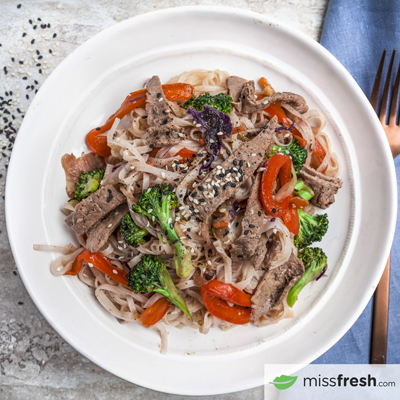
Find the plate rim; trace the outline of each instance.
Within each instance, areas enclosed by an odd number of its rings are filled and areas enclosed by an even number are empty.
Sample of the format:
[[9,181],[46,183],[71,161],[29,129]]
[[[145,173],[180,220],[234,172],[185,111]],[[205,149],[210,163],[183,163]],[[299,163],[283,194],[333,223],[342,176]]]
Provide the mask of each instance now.
[[[340,64],[338,60],[319,44],[304,33],[274,18],[268,17],[262,14],[243,9],[223,6],[185,6],[158,10],[136,16],[116,24],[96,34],[81,45],[64,59],[43,84],[39,91],[44,92],[51,84],[57,70],[60,71],[65,60],[72,58],[78,49],[82,50],[103,37],[113,33],[125,26],[156,15],[160,16],[182,11],[190,11],[195,10],[211,12],[216,11],[222,11],[227,13],[242,14],[246,17],[253,17],[273,24],[291,35],[295,34],[299,40],[312,47],[329,59],[330,63],[340,70],[342,79],[346,79],[348,84],[353,87],[361,103],[366,107],[370,107],[367,99],[347,70]],[[109,368],[87,354],[85,350],[64,336],[63,332],[58,329],[58,325],[49,319],[31,289],[29,283],[25,281],[24,274],[21,274],[21,278],[30,296],[41,313],[60,336],[87,358],[108,371],[120,376]],[[353,314],[352,320],[343,325],[337,334],[336,339],[319,348],[318,355],[322,354],[342,337],[353,324],[362,312],[374,290],[370,288],[364,292],[363,300]],[[12,191],[7,189],[11,188],[10,181],[16,167],[13,155],[17,153],[14,149],[11,158],[7,176],[6,197],[6,215],[7,231],[12,232],[11,226],[12,220],[10,200]],[[389,166],[391,185],[391,209],[390,213],[394,218],[388,230],[388,237],[393,239],[397,209],[397,200],[396,179],[394,169]],[[386,246],[381,253],[381,265],[378,269],[376,283],[378,282],[383,271],[390,248],[392,240],[389,240]],[[14,258],[20,272],[19,258],[17,252],[15,238],[9,234],[9,239]],[[391,152],[384,136],[386,145],[386,158],[387,164],[391,159]],[[380,141],[384,133],[376,117],[375,130],[381,131]],[[228,393],[226,390],[201,393],[197,394],[211,394]],[[15,145],[17,151],[22,145],[17,137]],[[316,358],[314,354],[308,357],[307,362]],[[186,395],[190,393],[177,391],[171,392]],[[25,129],[25,118],[19,130]],[[26,114],[32,113],[32,103]],[[163,390],[159,388],[146,386],[154,390]],[[243,390],[254,386],[245,386]]]

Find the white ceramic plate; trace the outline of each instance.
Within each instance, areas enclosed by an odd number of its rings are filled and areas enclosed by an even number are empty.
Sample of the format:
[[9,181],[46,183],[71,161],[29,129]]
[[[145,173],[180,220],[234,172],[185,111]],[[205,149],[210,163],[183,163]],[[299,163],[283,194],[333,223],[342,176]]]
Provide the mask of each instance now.
[[[6,204],[7,226],[13,253],[25,285],[36,305],[54,328],[73,346],[85,356],[107,370],[129,381],[159,391],[189,395],[218,394],[246,389],[263,384],[264,364],[309,363],[331,347],[353,324],[369,300],[381,276],[393,236],[396,210],[395,176],[390,151],[383,132],[366,98],[345,69],[321,46],[301,33],[259,14],[239,9],[216,7],[184,7],[153,12],[120,23],[95,36],[67,57],[49,77],[33,101],[16,140],[7,180]],[[189,328],[169,330],[169,355],[160,355],[158,334],[135,324],[121,325],[96,302],[92,291],[74,277],[52,277],[49,268],[53,255],[32,251],[33,243],[64,244],[74,239],[58,207],[66,200],[64,176],[60,161],[62,154],[73,151],[77,155],[84,149],[85,134],[115,111],[128,93],[141,87],[148,77],[158,74],[164,82],[178,73],[196,68],[221,69],[253,80],[265,75],[278,91],[291,91],[303,95],[310,106],[324,112],[328,120],[328,131],[343,165],[341,177],[345,183],[329,212],[330,230],[321,244],[329,258],[329,276],[306,288],[295,306],[295,318],[261,329],[250,326],[241,326],[227,332],[215,328],[207,336]]]

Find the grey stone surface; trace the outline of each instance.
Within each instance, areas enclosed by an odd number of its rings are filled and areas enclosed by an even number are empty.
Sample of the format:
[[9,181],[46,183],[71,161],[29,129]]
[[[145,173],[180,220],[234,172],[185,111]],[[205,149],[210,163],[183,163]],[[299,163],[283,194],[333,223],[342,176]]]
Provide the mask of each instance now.
[[[16,115],[23,115],[34,95],[49,73],[73,50],[93,35],[119,21],[154,10],[184,5],[221,4],[252,10],[277,18],[301,30],[315,39],[319,39],[323,20],[329,0],[227,0],[219,1],[149,0],[145,1],[131,0],[76,0],[52,1],[48,0],[12,1],[0,0],[0,96],[14,100],[9,109]],[[0,305],[0,400],[55,399],[61,400],[66,399],[180,399],[184,397],[158,393],[126,382],[101,369],[80,355],[54,331],[33,304],[20,279],[11,252],[6,232],[3,195],[8,157],[12,149],[13,135],[6,136],[3,131],[0,135],[0,223]],[[208,397],[208,399],[241,399],[250,400],[263,398],[263,391],[260,387],[239,393]],[[0,129],[9,124],[17,131],[22,118],[13,119],[0,110]],[[50,24],[50,28],[41,29],[40,24]]]

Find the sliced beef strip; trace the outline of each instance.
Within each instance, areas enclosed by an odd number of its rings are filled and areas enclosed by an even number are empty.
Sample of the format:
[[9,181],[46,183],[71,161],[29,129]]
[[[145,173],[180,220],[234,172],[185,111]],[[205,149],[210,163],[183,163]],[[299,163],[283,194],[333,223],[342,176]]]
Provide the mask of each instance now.
[[173,118],[170,112],[168,101],[163,92],[160,80],[158,76],[154,76],[146,83],[147,93],[146,107],[147,115],[147,121],[149,125],[147,141],[157,147],[176,144],[187,137],[187,135],[182,128],[175,125]]
[[267,245],[267,249],[266,256],[265,256],[262,268],[268,270],[271,268],[272,264],[277,258],[282,248],[281,242],[280,241],[274,233],[268,240]]
[[305,184],[311,187],[315,194],[311,201],[312,204],[322,209],[325,209],[335,202],[335,198],[334,196],[338,191],[342,187],[343,183],[341,179],[333,177],[329,177],[319,172],[312,168],[304,165],[300,172],[300,176],[303,180]]
[[77,158],[72,154],[67,154],[63,155],[61,161],[66,177],[66,191],[68,196],[72,198],[75,192],[76,188],[75,183],[79,181],[80,176],[81,172],[89,172],[96,168],[103,169],[105,168],[105,163],[103,158],[94,153],[88,153],[86,154],[82,153],[81,157]]
[[[195,187],[188,196],[188,204],[201,219],[206,220],[224,201],[233,196],[240,187],[241,183],[246,181],[255,171],[259,166],[265,157],[265,153],[270,151],[273,141],[272,136],[276,126],[277,119],[275,116],[269,123],[268,127],[262,130],[253,140],[244,143],[231,154],[220,166],[222,168],[215,168],[206,175],[201,184]],[[238,177],[238,182],[235,177]]]
[[87,250],[94,253],[99,251],[106,243],[109,237],[119,224],[124,215],[129,211],[128,205],[125,203],[119,206],[113,210],[106,216],[91,227],[87,232],[87,239],[86,246]]
[[259,241],[261,237],[261,233],[260,233],[264,216],[264,212],[262,204],[259,198],[260,187],[261,183],[261,173],[257,173],[253,184],[247,204],[244,216],[241,222],[241,234],[238,239],[237,238],[232,246],[231,256],[234,263],[237,257],[242,258],[247,258],[252,256],[256,250]]
[[253,254],[250,259],[251,263],[256,270],[258,270],[262,264],[268,250],[267,243],[268,245],[268,238],[266,234],[262,234],[257,244],[257,246],[254,253]]
[[228,88],[227,95],[232,98],[233,102],[238,102],[244,85],[247,81],[246,79],[236,76],[231,76],[226,79],[227,90]]
[[251,298],[252,305],[251,322],[253,323],[259,320],[261,316],[272,310],[280,305],[288,292],[300,278],[304,275],[305,271],[302,261],[292,253],[288,261],[282,265],[266,272],[258,285],[255,293]]
[[126,197],[111,185],[102,187],[77,205],[74,212],[69,215],[64,221],[78,234],[81,235],[85,233],[97,222],[121,204],[126,202]]
[[300,95],[289,92],[274,93],[272,95],[256,101],[255,90],[255,86],[254,81],[247,81],[243,86],[239,100],[233,103],[233,104],[238,112],[245,114],[261,111],[270,105],[279,101],[283,103],[288,103],[300,113],[302,114],[308,111],[308,107],[304,98]]

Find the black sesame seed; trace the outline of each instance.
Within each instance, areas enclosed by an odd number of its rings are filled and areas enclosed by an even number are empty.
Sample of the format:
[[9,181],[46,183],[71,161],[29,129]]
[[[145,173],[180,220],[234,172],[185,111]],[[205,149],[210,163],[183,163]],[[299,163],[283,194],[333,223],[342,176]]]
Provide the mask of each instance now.
[[38,60],[42,59],[43,57],[41,54],[38,58]]
[[24,303],[20,301],[19,303],[18,301],[18,305],[23,305]]
[[191,236],[188,234],[186,234],[187,238],[191,240],[192,240]]
[[177,178],[172,181],[177,182],[181,179]]
[[198,190],[203,191],[204,189],[202,186],[198,186]]
[[157,93],[156,97],[159,98],[161,97],[161,93]]
[[35,40],[36,39],[32,39],[31,42],[31,44],[34,44]]
[[224,234],[223,233],[223,237],[227,236],[229,234],[229,230],[226,230]]
[[177,239],[173,241],[173,244],[175,244],[179,241]]
[[237,165],[237,160],[233,160],[233,163],[236,167]]
[[186,170],[182,170],[181,173],[185,174],[189,171]]
[[22,7],[21,6],[23,5],[19,4],[17,6],[18,9]]
[[99,127],[97,127],[96,130],[99,131],[102,129]]
[[250,229],[251,228],[255,228],[255,225],[251,224],[249,224]]
[[30,18],[29,23],[32,24],[32,20]]
[[19,61],[19,64],[23,65],[24,62],[23,61]]
[[223,189],[226,190],[227,188],[227,184],[224,184]]
[[230,149],[229,151],[227,148],[226,152],[228,155],[229,157],[231,154]]
[[250,231],[248,230],[247,229],[244,233],[244,235],[248,235]]
[[49,48],[49,53],[52,54],[52,50],[50,49]]
[[27,80],[27,77],[26,76],[21,79],[26,80]]
[[26,95],[26,99],[29,99],[29,95]]
[[37,27],[37,25],[34,25],[33,28],[35,31]]
[[241,159],[239,162],[239,166],[242,167],[243,166],[243,162]]
[[276,209],[274,208],[272,209],[273,213],[276,213]]
[[199,199],[199,202],[203,203],[207,201],[204,199]]
[[201,153],[196,154],[200,157],[203,157],[203,154]]
[[261,211],[258,211],[258,216],[261,216],[262,215]]
[[192,197],[196,197],[197,196],[197,192],[195,192],[191,194]]
[[36,54],[39,55],[40,53],[40,51],[38,50],[36,50]]
[[146,119],[147,117],[147,115],[143,116],[142,115],[142,119]]

